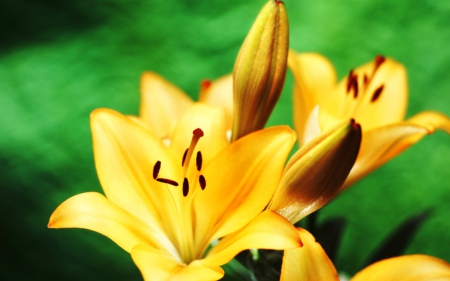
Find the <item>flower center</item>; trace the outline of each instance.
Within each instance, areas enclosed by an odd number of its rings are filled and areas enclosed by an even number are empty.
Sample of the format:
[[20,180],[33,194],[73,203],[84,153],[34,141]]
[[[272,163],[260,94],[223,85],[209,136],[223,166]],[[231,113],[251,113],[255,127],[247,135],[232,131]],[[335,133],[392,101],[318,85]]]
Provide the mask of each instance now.
[[375,76],[377,72],[381,66],[385,61],[385,57],[379,55],[375,57],[375,61],[373,70],[371,74],[361,73],[355,73],[353,69],[349,72],[346,84],[346,105],[343,109],[343,115],[350,117],[357,117],[357,115],[364,112],[364,108],[369,105],[375,103],[380,97],[383,92],[384,88],[384,84],[382,84],[377,87],[369,93],[369,87],[373,81]]
[[[187,177],[188,168],[196,146],[200,138],[204,136],[203,132],[199,127],[193,131],[193,136],[189,147],[185,151],[182,158],[183,175],[182,192],[184,197],[188,196],[190,186],[189,181]],[[174,186],[178,186],[179,184],[177,181],[170,179],[158,177],[161,166],[161,161],[157,161],[154,166],[153,171],[153,177],[156,181],[168,184]],[[195,160],[197,172],[200,173],[202,166],[203,160],[201,151],[197,151]],[[203,191],[206,187],[206,179],[202,174],[198,174],[198,183]]]

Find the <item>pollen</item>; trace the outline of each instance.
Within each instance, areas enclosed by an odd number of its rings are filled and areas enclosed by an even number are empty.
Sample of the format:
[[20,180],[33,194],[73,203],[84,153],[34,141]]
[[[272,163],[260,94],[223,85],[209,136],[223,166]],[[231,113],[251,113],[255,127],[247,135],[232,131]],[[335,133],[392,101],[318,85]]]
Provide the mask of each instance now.
[[202,155],[201,151],[198,151],[197,154],[196,158],[196,162],[197,170],[200,171],[202,167]]
[[157,161],[154,166],[153,171],[153,179],[157,179],[161,166],[161,161]]
[[183,189],[182,187],[183,196],[186,197],[188,195],[189,191],[189,182],[187,178],[184,178],[183,183]]
[[384,88],[384,85],[382,85],[375,90],[371,99],[371,102],[375,102],[380,96]]
[[168,184],[173,186],[177,186],[179,185],[176,181],[164,178],[157,178],[156,181]]
[[377,55],[375,58],[375,71],[384,63],[386,59],[385,57],[381,55]]
[[206,180],[204,176],[202,175],[200,175],[199,178],[199,183],[202,190],[204,190],[206,187]]

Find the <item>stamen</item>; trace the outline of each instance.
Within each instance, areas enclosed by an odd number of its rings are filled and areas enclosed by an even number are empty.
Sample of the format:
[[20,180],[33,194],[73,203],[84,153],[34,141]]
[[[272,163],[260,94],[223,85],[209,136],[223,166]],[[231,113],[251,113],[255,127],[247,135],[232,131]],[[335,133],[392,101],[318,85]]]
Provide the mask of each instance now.
[[184,178],[183,183],[183,188],[182,193],[183,191],[183,196],[186,197],[188,195],[189,191],[189,183],[187,178]]
[[202,167],[202,154],[199,150],[197,153],[196,160],[196,162],[197,170],[200,171]]
[[188,150],[188,148],[187,148],[184,153],[182,159],[182,165],[183,167],[186,159],[186,158]]
[[200,175],[199,178],[199,183],[202,190],[204,190],[206,187],[206,180],[204,176],[202,175]]
[[353,86],[354,92],[354,98],[356,99],[358,95],[358,78],[356,74],[353,77],[352,88]]
[[178,183],[175,181],[169,179],[161,178],[157,178],[156,181],[172,185],[173,186],[178,186]]
[[350,92],[352,85],[353,81],[352,83],[353,77],[353,69],[351,69],[348,75],[347,83],[346,88],[346,92],[349,93],[350,93]]
[[371,99],[371,102],[375,102],[379,97],[381,94],[384,88],[384,85],[382,85],[375,90]]
[[381,55],[377,55],[375,58],[375,67],[374,72],[379,68],[381,64],[385,62],[386,58],[385,57]]
[[365,74],[364,73],[363,80],[364,86],[367,87],[369,80],[368,76]]
[[153,179],[156,179],[158,176],[161,166],[161,161],[157,161],[154,166],[153,171]]

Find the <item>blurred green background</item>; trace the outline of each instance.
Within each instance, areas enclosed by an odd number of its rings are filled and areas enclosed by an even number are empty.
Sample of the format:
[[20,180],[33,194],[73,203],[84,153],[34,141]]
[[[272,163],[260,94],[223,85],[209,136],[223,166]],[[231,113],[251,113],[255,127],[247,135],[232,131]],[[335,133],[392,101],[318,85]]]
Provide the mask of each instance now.
[[[35,0],[2,0],[0,4],[0,131],[1,190],[0,203],[0,274],[2,280],[142,280],[128,254],[106,238],[86,230],[50,230],[46,227],[50,214],[62,201],[75,194],[88,191],[101,191],[94,168],[89,125],[89,114],[94,108],[107,107],[129,114],[137,114],[139,99],[139,76],[145,69],[158,72],[193,96],[197,96],[200,79],[216,78],[231,71],[240,45],[265,0],[160,1],[114,0],[77,1]],[[409,73],[410,96],[409,116],[426,109],[434,109],[450,115],[450,2],[429,0],[411,1],[370,0],[319,0],[313,1],[285,0],[291,26],[291,47],[298,51],[316,51],[328,56],[336,66],[341,78],[350,69],[370,60],[377,54],[390,56],[405,64]],[[343,216],[348,221],[336,266],[340,271],[355,274],[369,254],[401,221],[424,210],[432,209],[432,214],[413,238],[406,252],[431,254],[450,262],[450,183],[448,179],[450,162],[450,136],[438,131],[378,170],[333,201],[320,212],[319,220]],[[291,100],[292,78],[289,73],[284,92],[269,124],[291,123]]]

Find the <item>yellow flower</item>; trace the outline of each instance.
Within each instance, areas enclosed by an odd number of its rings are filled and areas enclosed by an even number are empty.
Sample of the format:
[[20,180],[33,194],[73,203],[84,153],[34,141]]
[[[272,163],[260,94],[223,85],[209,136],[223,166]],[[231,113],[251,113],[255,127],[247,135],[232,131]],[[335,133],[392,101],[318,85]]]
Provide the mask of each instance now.
[[310,53],[297,53],[290,51],[288,64],[294,75],[295,85],[293,97],[294,105],[294,121],[300,145],[304,145],[313,137],[340,119],[354,118],[362,126],[363,138],[359,155],[355,164],[343,187],[347,187],[400,153],[407,148],[435,130],[440,128],[450,134],[450,119],[441,113],[430,111],[422,112],[404,121],[408,96],[406,71],[403,65],[389,58],[377,56],[375,60],[353,70],[341,81],[337,83],[336,71],[331,63],[324,57],[318,54]]
[[[189,96],[180,89],[156,73],[150,72],[144,72],[141,77],[141,86],[140,88],[141,96],[139,118],[159,137],[169,139],[176,125],[181,118],[195,103]],[[232,108],[232,74],[221,77],[213,81],[206,80],[202,81],[198,102],[220,107],[224,109],[226,116],[226,129],[231,130]]]
[[[225,118],[222,110],[204,105],[198,104],[191,107],[178,123],[168,146],[145,126],[112,110],[98,109],[92,113],[91,122],[95,160],[98,176],[106,197],[98,193],[90,192],[77,195],[63,202],[52,214],[49,224],[50,228],[83,228],[95,231],[110,238],[131,255],[146,280],[217,280],[224,275],[220,266],[228,262],[240,251],[250,248],[264,248],[281,249],[299,247],[300,240],[295,228],[282,216],[272,211],[262,211],[271,199],[280,180],[285,161],[295,140],[295,133],[287,127],[276,127],[256,132],[228,145],[225,134]],[[218,239],[217,244],[209,248]]]
[[[350,281],[420,281],[443,280],[450,280],[450,264],[434,257],[423,255],[406,255],[380,261],[369,266],[356,274]],[[280,281],[307,280],[316,281],[321,281],[325,280],[330,281],[339,281],[339,277],[334,266],[320,245],[308,231],[299,228],[298,231],[303,243],[303,247],[289,250],[285,250],[282,267]]]

